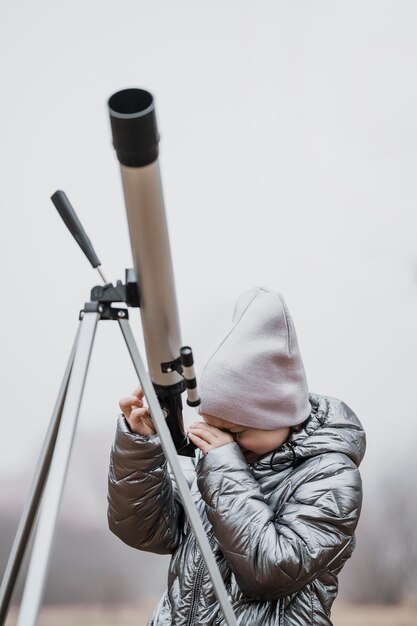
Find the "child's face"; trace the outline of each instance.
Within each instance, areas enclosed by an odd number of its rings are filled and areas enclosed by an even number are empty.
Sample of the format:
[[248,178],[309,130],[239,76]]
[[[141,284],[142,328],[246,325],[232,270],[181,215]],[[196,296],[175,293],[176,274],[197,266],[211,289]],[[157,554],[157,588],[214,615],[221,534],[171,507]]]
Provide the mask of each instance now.
[[220,430],[228,432],[232,434],[236,442],[241,448],[244,453],[252,452],[258,455],[263,455],[276,449],[282,445],[288,438],[290,431],[289,427],[281,428],[273,430],[264,430],[238,425],[223,419],[206,414],[202,414],[204,421],[208,424]]

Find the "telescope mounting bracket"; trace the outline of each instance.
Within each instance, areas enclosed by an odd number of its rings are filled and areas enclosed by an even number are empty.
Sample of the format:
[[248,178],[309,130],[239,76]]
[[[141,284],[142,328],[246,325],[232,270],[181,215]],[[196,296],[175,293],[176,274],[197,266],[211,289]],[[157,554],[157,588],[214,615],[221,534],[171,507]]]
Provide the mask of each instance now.
[[114,302],[124,302],[129,306],[135,308],[140,308],[140,295],[135,272],[133,268],[125,270],[125,284],[118,280],[115,287],[112,283],[104,285],[105,286],[99,285],[92,288],[90,297],[92,302],[97,302],[101,304],[110,304]]
[[161,364],[161,369],[163,373],[169,373],[175,371],[179,374],[183,376],[183,367],[179,356],[178,358],[174,359],[174,360],[162,363]]
[[80,310],[79,318],[81,321],[86,313],[100,313],[100,320],[111,320],[118,321],[122,319],[129,319],[129,314],[127,308],[116,308],[107,303],[95,302],[88,302],[84,304],[84,309]]
[[95,312],[100,314],[100,319],[105,320],[112,320],[129,319],[129,314],[127,308],[117,308],[110,306],[115,302],[122,302],[126,304],[130,307],[139,308],[140,304],[140,296],[134,269],[125,269],[125,284],[118,280],[115,285],[109,283],[103,286],[99,285],[92,288],[90,296],[92,300],[84,305],[84,309],[80,312],[79,319],[82,319],[85,313],[90,312]]

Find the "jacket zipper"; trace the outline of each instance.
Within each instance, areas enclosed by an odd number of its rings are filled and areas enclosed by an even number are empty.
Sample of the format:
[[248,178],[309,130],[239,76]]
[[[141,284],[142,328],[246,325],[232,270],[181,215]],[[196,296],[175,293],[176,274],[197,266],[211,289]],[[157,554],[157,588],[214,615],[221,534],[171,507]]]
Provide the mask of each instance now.
[[[204,572],[205,562],[202,556],[198,565],[193,591],[191,603],[190,610],[186,626],[194,626],[194,622],[197,609],[197,602],[201,592],[202,582]],[[211,549],[213,550],[215,542],[214,538],[212,536],[209,540]]]

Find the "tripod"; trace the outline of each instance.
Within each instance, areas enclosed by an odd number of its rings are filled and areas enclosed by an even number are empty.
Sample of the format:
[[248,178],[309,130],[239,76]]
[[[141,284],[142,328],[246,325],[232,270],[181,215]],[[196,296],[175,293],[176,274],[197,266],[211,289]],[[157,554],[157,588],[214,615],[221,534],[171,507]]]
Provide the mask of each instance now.
[[[222,579],[201,521],[191,497],[189,489],[178,460],[175,447],[152,383],[146,371],[129,324],[127,308],[113,308],[107,300],[88,302],[80,314],[80,322],[45,439],[27,502],[24,508],[0,589],[0,626],[5,623],[11,598],[35,520],[39,512],[38,520],[31,558],[18,619],[18,626],[35,626],[42,601],[57,518],[65,481],[97,325],[100,320],[114,320],[118,322],[147,401],[164,452],[176,480],[184,508],[204,558],[213,583],[214,589],[228,626],[238,626]],[[122,285],[118,280],[116,291],[120,294]],[[111,289],[116,289],[111,285],[105,285]]]

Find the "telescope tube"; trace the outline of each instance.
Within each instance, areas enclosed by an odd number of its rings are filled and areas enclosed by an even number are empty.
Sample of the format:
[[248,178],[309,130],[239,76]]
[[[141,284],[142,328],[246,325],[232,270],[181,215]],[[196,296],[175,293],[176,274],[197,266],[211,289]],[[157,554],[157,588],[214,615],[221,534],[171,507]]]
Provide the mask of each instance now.
[[183,426],[181,393],[186,389],[183,377],[174,368],[162,372],[161,364],[176,361],[180,356],[181,337],[173,271],[158,157],[158,134],[153,96],[147,91],[140,89],[126,89],[113,94],[108,102],[114,147],[120,164],[123,188],[133,259],[140,296],[140,309],[149,373],[162,408],[167,413],[167,422],[179,453],[193,455],[193,451],[181,452],[181,448],[188,445]]

